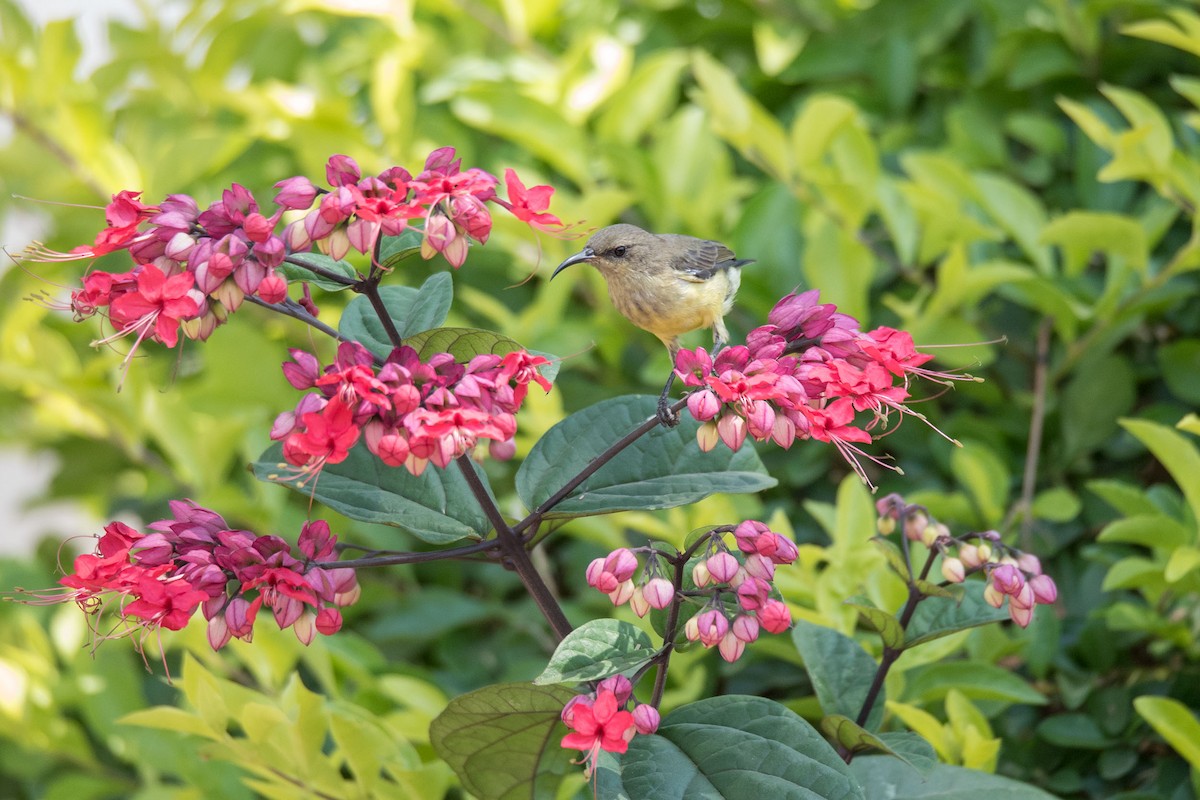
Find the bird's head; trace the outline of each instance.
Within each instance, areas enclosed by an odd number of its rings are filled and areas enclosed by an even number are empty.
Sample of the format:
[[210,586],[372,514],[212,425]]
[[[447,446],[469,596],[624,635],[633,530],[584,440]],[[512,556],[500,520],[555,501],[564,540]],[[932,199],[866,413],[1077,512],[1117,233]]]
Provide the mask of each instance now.
[[653,246],[658,237],[638,227],[628,224],[616,224],[599,230],[592,235],[582,250],[563,261],[552,273],[551,280],[567,267],[581,263],[590,263],[605,275],[638,269],[653,252]]

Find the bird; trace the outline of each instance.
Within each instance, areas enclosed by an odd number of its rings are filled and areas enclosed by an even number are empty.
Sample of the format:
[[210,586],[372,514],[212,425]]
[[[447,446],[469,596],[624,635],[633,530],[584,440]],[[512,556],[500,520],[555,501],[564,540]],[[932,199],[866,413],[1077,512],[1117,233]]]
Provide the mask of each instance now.
[[660,396],[657,411],[658,419],[668,427],[678,424],[678,416],[670,410],[668,397],[675,378],[674,365],[680,346],[679,336],[694,330],[713,328],[714,354],[728,342],[729,336],[723,318],[731,309],[739,287],[742,268],[754,259],[738,259],[728,247],[718,242],[680,234],[655,234],[631,224],[620,223],[599,229],[591,236],[582,250],[563,261],[552,273],[551,280],[569,266],[584,263],[593,265],[605,279],[611,300],[616,310],[636,326],[655,335],[667,347],[671,360],[671,372]]

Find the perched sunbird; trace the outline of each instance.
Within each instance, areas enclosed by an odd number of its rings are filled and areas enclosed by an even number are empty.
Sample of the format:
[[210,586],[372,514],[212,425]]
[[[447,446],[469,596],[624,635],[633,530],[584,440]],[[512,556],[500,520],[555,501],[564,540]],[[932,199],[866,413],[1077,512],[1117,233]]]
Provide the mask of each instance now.
[[674,378],[675,357],[680,349],[679,335],[698,329],[712,327],[715,353],[728,341],[728,334],[723,318],[731,309],[740,283],[741,267],[753,261],[739,258],[722,243],[679,234],[653,234],[631,224],[616,224],[599,230],[591,236],[582,251],[568,258],[557,267],[550,279],[573,264],[590,263],[604,276],[613,306],[633,324],[657,336],[668,349],[671,359],[671,371],[659,400],[657,417],[666,425],[677,425],[677,416],[670,412],[668,398]]

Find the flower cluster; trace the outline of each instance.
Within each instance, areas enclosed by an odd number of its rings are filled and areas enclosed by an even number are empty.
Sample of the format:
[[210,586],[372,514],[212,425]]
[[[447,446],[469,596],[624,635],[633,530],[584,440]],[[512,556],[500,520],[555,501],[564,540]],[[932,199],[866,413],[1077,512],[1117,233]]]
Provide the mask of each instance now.
[[905,405],[910,377],[918,375],[941,381],[967,378],[921,368],[932,356],[917,352],[908,333],[884,327],[863,334],[854,318],[837,312],[833,304],[818,304],[818,290],[785,296],[768,315],[768,324],[751,331],[745,345],[727,347],[713,357],[703,348],[679,351],[674,371],[684,384],[695,389],[687,398],[688,411],[703,424],[696,434],[701,449],[708,452],[720,442],[737,451],[748,435],[758,441],[772,440],[786,449],[796,440],[813,439],[834,444],[863,480],[869,483],[859,456],[888,467],[856,446],[872,440],[871,430],[888,423],[891,412],[920,416]]
[[585,763],[588,777],[594,770],[600,752],[625,753],[634,734],[650,735],[658,729],[660,718],[658,710],[653,705],[639,704],[631,712],[625,709],[632,696],[632,684],[624,675],[615,675],[599,682],[594,692],[573,697],[562,710],[561,720],[573,731],[562,739],[561,746],[568,749],[576,749],[583,752],[580,763]]
[[[452,147],[435,149],[416,178],[399,165],[364,178],[358,165],[346,155],[331,156],[325,170],[330,189],[320,189],[301,175],[278,182],[274,209],[268,213],[245,187],[235,184],[203,212],[193,197],[175,193],[156,206],[142,203],[139,192],[120,191],[106,208],[106,226],[92,244],[61,253],[35,245],[25,255],[32,261],[64,261],[95,258],[124,248],[136,266],[124,273],[92,271],[83,280],[83,287],[73,292],[69,308],[79,320],[105,309],[116,333],[101,344],[129,334],[136,339],[130,354],[146,338],[174,348],[181,329],[185,336],[204,341],[249,295],[271,305],[287,299],[287,282],[278,270],[291,253],[308,251],[315,245],[338,260],[352,248],[364,253],[372,252],[381,235],[396,235],[415,222],[423,226],[422,255],[427,259],[440,252],[457,268],[465,261],[468,239],[485,243],[493,223],[486,203],[495,202],[531,225],[544,230],[562,226],[558,218],[546,212],[553,189],[545,185],[527,189],[512,170],[505,172],[509,201],[496,197],[497,178],[476,168],[463,171]],[[309,211],[277,233],[285,211]],[[301,303],[313,314],[316,310],[307,294]]]
[[472,450],[480,440],[490,440],[493,458],[512,457],[517,413],[533,381],[548,392],[552,384],[537,370],[550,362],[520,349],[504,355],[480,354],[463,366],[449,353],[440,353],[423,362],[411,347],[395,348],[377,371],[369,350],[354,342],[340,344],[335,361],[322,369],[315,356],[300,350],[290,350],[293,361],[282,365],[287,380],[298,390],[318,389],[304,396],[294,410],[278,415],[270,436],[283,442],[283,458],[306,476],[317,474],[327,464],[342,462],[361,435],[370,451],[389,466],[403,466],[416,476],[422,473],[430,461],[443,469],[454,459]]
[[290,544],[276,536],[258,536],[246,530],[233,530],[218,513],[184,501],[171,501],[172,518],[152,523],[146,535],[120,522],[110,523],[99,539],[96,552],[76,557],[73,572],[60,580],[63,590],[31,593],[36,602],[74,601],[87,613],[98,613],[115,600],[126,627],[124,633],[183,629],[199,606],[208,624],[208,642],[216,651],[235,638],[251,641],[255,617],[264,605],[271,610],[280,629],[291,627],[300,641],[309,645],[316,633],[333,634],[343,625],[339,609],[356,601],[360,592],[353,569],[324,567],[322,563],[334,558],[335,539],[324,520],[306,523],[297,540],[301,558],[294,557]]
[[923,510],[908,505],[900,495],[891,494],[877,501],[880,532],[891,533],[899,522],[907,539],[920,542],[941,555],[941,574],[948,583],[962,583],[969,575],[982,572],[988,581],[983,598],[996,609],[1002,607],[1007,599],[1010,617],[1019,626],[1026,627],[1030,624],[1035,605],[1052,604],[1057,600],[1057,587],[1053,579],[1042,571],[1040,559],[1035,555],[1004,544],[998,532],[990,531],[953,536],[945,524],[931,520]]
[[[773,589],[775,566],[793,563],[799,555],[796,545],[787,537],[772,531],[762,522],[748,520],[737,526],[716,528],[694,545],[692,552],[699,552],[690,571],[695,590],[686,591],[687,598],[705,597],[708,601],[684,624],[684,632],[689,641],[698,641],[706,648],[717,647],[721,657],[730,663],[740,658],[747,644],[756,640],[761,629],[780,634],[791,625],[790,610]],[[687,559],[687,554],[672,556],[648,547],[635,549],[621,548],[590,563],[586,575],[587,584],[608,595],[615,606],[628,602],[637,616],[644,616],[649,610],[666,608],[683,597],[682,588],[663,575],[659,560]],[[633,578],[639,566],[636,552],[648,553],[647,564],[636,584]],[[733,554],[725,543],[724,534],[732,531],[741,558]]]

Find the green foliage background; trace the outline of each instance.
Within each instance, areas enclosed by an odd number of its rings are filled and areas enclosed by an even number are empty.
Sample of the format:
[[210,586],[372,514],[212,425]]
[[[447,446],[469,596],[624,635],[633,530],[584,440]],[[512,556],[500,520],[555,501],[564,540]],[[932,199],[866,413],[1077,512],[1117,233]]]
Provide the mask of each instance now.
[[[170,3],[172,14],[109,27],[113,59],[84,75],[71,22],[33,28],[13,0],[0,0],[0,110],[12,129],[0,152],[0,211],[37,214],[58,249],[89,241],[103,222],[100,211],[31,203],[27,197],[100,206],[119,188],[194,194],[203,206],[235,180],[267,202],[273,182],[296,173],[319,178],[328,155],[346,152],[371,172],[396,163],[417,167],[433,147],[455,145],[467,164],[557,186],[553,211],[591,227],[621,220],[723,240],[758,264],[748,270],[730,328],[744,334],[794,286],[812,287],[866,324],[906,327],[921,344],[973,343],[937,352],[942,363],[986,378],[932,398],[921,409],[963,449],[912,420],[884,442],[906,475],[879,474],[881,491],[898,490],[959,530],[995,528],[1038,553],[1060,587],[1060,603],[1026,631],[992,628],[951,636],[900,662],[887,687],[891,717],[926,737],[944,760],[1020,778],[1064,797],[1195,797],[1200,767],[1200,534],[1195,409],[1200,403],[1200,248],[1194,217],[1200,198],[1200,17],[1185,7],[1148,0],[744,0],[394,2],[377,13],[327,2]],[[546,664],[548,637],[515,578],[487,565],[451,563],[373,573],[344,633],[306,649],[264,628],[253,644],[214,658],[197,630],[174,637],[168,660],[177,686],[147,674],[124,642],[88,652],[84,619],[74,610],[0,605],[0,797],[47,798],[307,797],[298,786],[325,786],[333,796],[440,797],[460,790],[429,747],[428,723],[451,697],[489,683],[531,680]],[[89,348],[99,331],[22,299],[78,280],[79,264],[9,268],[0,281],[0,430],[5,439],[57,452],[62,465],[48,498],[77,498],[102,517],[160,518],[170,498],[189,497],[249,529],[295,535],[306,504],[248,475],[275,413],[295,402],[277,367],[287,346],[308,346],[303,330],[247,306],[207,343],[136,359],[119,393],[121,350]],[[606,599],[580,591],[584,564],[601,550],[649,536],[677,543],[698,526],[762,517],[808,544],[785,592],[800,617],[851,632],[855,613],[840,603],[856,593],[896,605],[900,589],[873,548],[870,498],[827,447],[760,450],[779,487],[754,498],[713,497],[689,508],[576,520],[554,538],[546,558],[573,622],[611,614]],[[608,397],[652,390],[668,369],[660,345],[619,318],[591,270],[548,284],[549,269],[580,242],[532,238],[521,224],[498,218],[493,239],[457,273],[451,322],[495,329],[531,348],[566,356],[554,393],[523,411],[518,458],[562,415]],[[785,638],[760,642],[734,667],[693,652],[675,659],[666,707],[715,693],[766,694],[809,716],[819,713],[794,647]],[[0,586],[53,584],[57,542],[47,542],[36,561],[0,563]],[[392,549],[421,546],[398,531],[330,517],[340,537]],[[487,465],[503,504],[518,508],[509,466]],[[444,263],[407,265],[395,280],[415,287]],[[342,297],[321,296],[324,318],[337,319]]]

